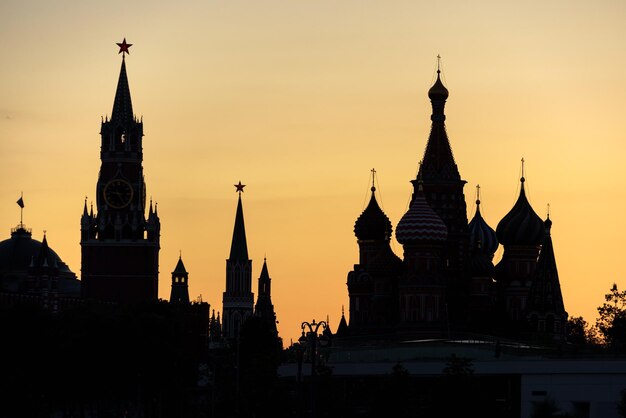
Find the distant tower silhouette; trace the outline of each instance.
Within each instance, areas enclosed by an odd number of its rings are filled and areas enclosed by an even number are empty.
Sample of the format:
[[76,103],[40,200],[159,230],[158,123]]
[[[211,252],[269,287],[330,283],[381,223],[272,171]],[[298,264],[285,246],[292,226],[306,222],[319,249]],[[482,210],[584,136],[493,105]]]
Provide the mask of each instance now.
[[401,327],[408,331],[417,332],[423,336],[441,337],[446,332],[449,321],[447,308],[448,304],[446,282],[444,274],[445,265],[442,257],[446,240],[448,235],[446,224],[427,202],[419,182],[410,207],[399,222],[396,229],[396,238],[404,249],[404,264],[405,270],[399,282],[399,295],[401,316],[400,321]]
[[257,301],[255,307],[255,315],[263,320],[273,332],[277,332],[276,323],[276,316],[271,298],[271,280],[268,271],[266,258],[264,261],[261,273],[258,279],[258,290]]
[[226,262],[226,289],[223,295],[223,309],[222,314],[223,336],[228,339],[237,338],[242,324],[249,316],[253,315],[254,295],[251,291],[252,281],[252,261],[248,258],[248,254],[241,195],[245,186],[240,183],[235,186],[238,193],[238,201],[229,259]]
[[496,231],[499,242],[504,246],[504,252],[502,258],[496,267],[496,273],[500,302],[499,306],[501,313],[506,311],[506,315],[513,321],[525,321],[524,315],[526,310],[527,300],[537,262],[537,258],[545,235],[545,224],[533,209],[527,199],[525,191],[525,178],[522,164],[522,176],[520,180],[520,194],[513,207],[497,226]]
[[376,199],[375,175],[376,171],[372,168],[372,176],[371,197],[369,203],[355,222],[354,231],[359,248],[359,263],[354,265],[353,271],[349,272],[347,280],[350,302],[349,306],[350,318],[350,333],[355,334],[366,332],[383,332],[388,331],[389,327],[397,318],[397,280],[402,268],[402,262],[391,250],[390,243],[392,228],[390,220],[380,207]]
[[463,190],[466,181],[461,179],[459,171],[453,155],[445,124],[446,118],[444,111],[449,94],[448,90],[443,84],[441,78],[440,58],[438,55],[437,77],[435,82],[428,92],[429,97],[432,105],[431,128],[423,158],[416,179],[412,180],[415,196],[419,182],[421,179],[425,199],[431,208],[436,212],[446,225],[448,234],[443,249],[443,268],[447,289],[447,304],[446,309],[450,321],[456,329],[465,321],[467,297],[469,286],[469,277],[466,270],[468,237],[468,225],[465,196]]
[[160,223],[157,212],[150,207],[147,221],[145,217],[146,205],[146,189],[142,164],[143,123],[134,116],[124,58],[129,46],[125,41],[119,45],[123,58],[111,118],[106,118],[101,124],[100,170],[96,187],[96,197],[97,215],[87,212],[86,202],[81,219],[81,264],[82,294],[83,298],[127,303],[158,300],[158,258],[160,246]]
[[549,214],[545,222],[545,233],[540,254],[537,263],[528,299],[526,314],[531,326],[531,331],[540,336],[545,335],[556,341],[561,342],[565,341],[566,335],[566,327],[568,314],[565,310],[550,232],[552,224]]
[[469,259],[468,268],[471,279],[469,292],[468,315],[468,321],[471,329],[486,332],[493,331],[493,314],[495,306],[496,289],[494,283],[495,272],[492,260],[499,245],[496,233],[484,220],[481,213],[480,186],[476,186],[476,213],[468,225],[469,233]]
[[172,273],[172,283],[171,288],[170,303],[182,303],[187,304],[189,303],[188,280],[188,273],[185,268],[181,255],[173,272]]

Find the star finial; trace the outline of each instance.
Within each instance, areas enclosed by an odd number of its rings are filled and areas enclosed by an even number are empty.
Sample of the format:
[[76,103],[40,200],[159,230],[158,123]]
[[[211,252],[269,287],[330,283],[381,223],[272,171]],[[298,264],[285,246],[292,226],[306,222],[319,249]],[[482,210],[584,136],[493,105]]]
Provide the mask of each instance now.
[[242,184],[240,180],[237,185],[236,183],[234,186],[236,187],[236,192],[242,193],[245,190],[243,190],[246,185]]
[[129,48],[134,44],[129,44],[127,43],[125,38],[124,38],[122,43],[117,43],[120,49],[118,53],[123,53],[123,57],[126,55],[124,54],[129,54]]

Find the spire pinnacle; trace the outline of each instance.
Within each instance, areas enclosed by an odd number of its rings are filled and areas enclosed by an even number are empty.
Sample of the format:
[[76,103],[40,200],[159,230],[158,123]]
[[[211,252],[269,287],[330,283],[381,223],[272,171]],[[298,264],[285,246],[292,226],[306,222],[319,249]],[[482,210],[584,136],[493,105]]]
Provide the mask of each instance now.
[[476,189],[476,202],[477,206],[480,205],[480,186],[481,185],[477,184]]
[[229,259],[232,261],[248,261],[247,239],[246,238],[244,218],[242,204],[241,194],[245,185],[242,185],[240,181],[239,184],[235,185],[239,194],[234,227],[232,239],[230,255]]
[[122,43],[116,43],[119,47],[120,49],[118,53],[118,54],[121,53],[123,54],[123,60],[125,55],[125,54],[129,54],[129,48],[134,44],[129,44],[127,43],[125,38],[124,38]]
[[525,181],[525,160],[522,156],[521,163],[521,178],[520,180],[523,184]]
[[437,58],[437,72],[439,75],[441,71],[440,70],[440,65],[441,57],[438,53]]
[[376,171],[373,167],[371,171],[372,175],[372,184],[371,191],[374,192],[375,192],[376,188],[375,187],[375,177]]
[[[126,69],[125,61],[123,58],[115,96],[113,108],[110,120],[123,123],[131,123],[133,120],[133,113],[132,104]],[[120,52],[128,53],[128,46],[130,45],[124,43],[120,44]],[[123,47],[122,45],[127,45]]]

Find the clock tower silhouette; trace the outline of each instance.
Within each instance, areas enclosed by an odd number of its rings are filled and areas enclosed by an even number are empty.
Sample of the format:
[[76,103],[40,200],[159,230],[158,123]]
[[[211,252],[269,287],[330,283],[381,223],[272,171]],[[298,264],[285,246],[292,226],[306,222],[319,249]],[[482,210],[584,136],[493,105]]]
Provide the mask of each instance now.
[[88,213],[86,200],[81,221],[81,265],[82,297],[86,299],[124,303],[135,303],[158,299],[158,255],[160,247],[160,223],[156,208],[150,203],[146,219],[146,191],[142,163],[143,122],[134,117],[124,58],[130,46],[125,40],[118,45],[123,58],[111,117],[102,121],[101,129],[100,170],[96,187],[96,200],[97,214],[93,213],[93,206]]

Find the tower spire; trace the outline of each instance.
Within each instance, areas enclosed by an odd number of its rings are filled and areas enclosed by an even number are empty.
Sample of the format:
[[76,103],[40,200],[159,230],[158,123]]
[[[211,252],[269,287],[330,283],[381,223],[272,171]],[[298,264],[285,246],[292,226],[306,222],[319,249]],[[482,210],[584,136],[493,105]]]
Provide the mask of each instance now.
[[423,159],[423,164],[419,171],[423,176],[424,182],[435,181],[460,181],[460,175],[454,159],[448,137],[445,128],[445,123],[446,117],[444,111],[449,92],[442,82],[441,77],[440,62],[441,58],[438,54],[437,59],[437,77],[435,82],[428,92],[432,107],[431,122],[432,120],[431,130]]
[[241,195],[245,186],[239,181],[235,186],[238,193],[238,200],[229,259],[226,260],[226,287],[223,296],[223,329],[225,337],[229,339],[238,338],[241,326],[246,319],[254,313],[254,295],[252,291],[252,262],[248,256],[248,252]]
[[132,122],[134,116],[133,112],[130,92],[126,70],[125,59],[125,55],[129,53],[128,48],[133,44],[127,44],[125,38],[123,42],[117,44],[120,48],[119,53],[122,53],[123,57],[113,108],[111,116],[111,120],[119,123]]
[[245,186],[239,182],[239,184],[235,185],[238,196],[238,202],[236,212],[235,222],[231,244],[230,257],[230,261],[247,261],[248,259],[247,239],[246,238],[245,227],[242,204],[241,195]]

